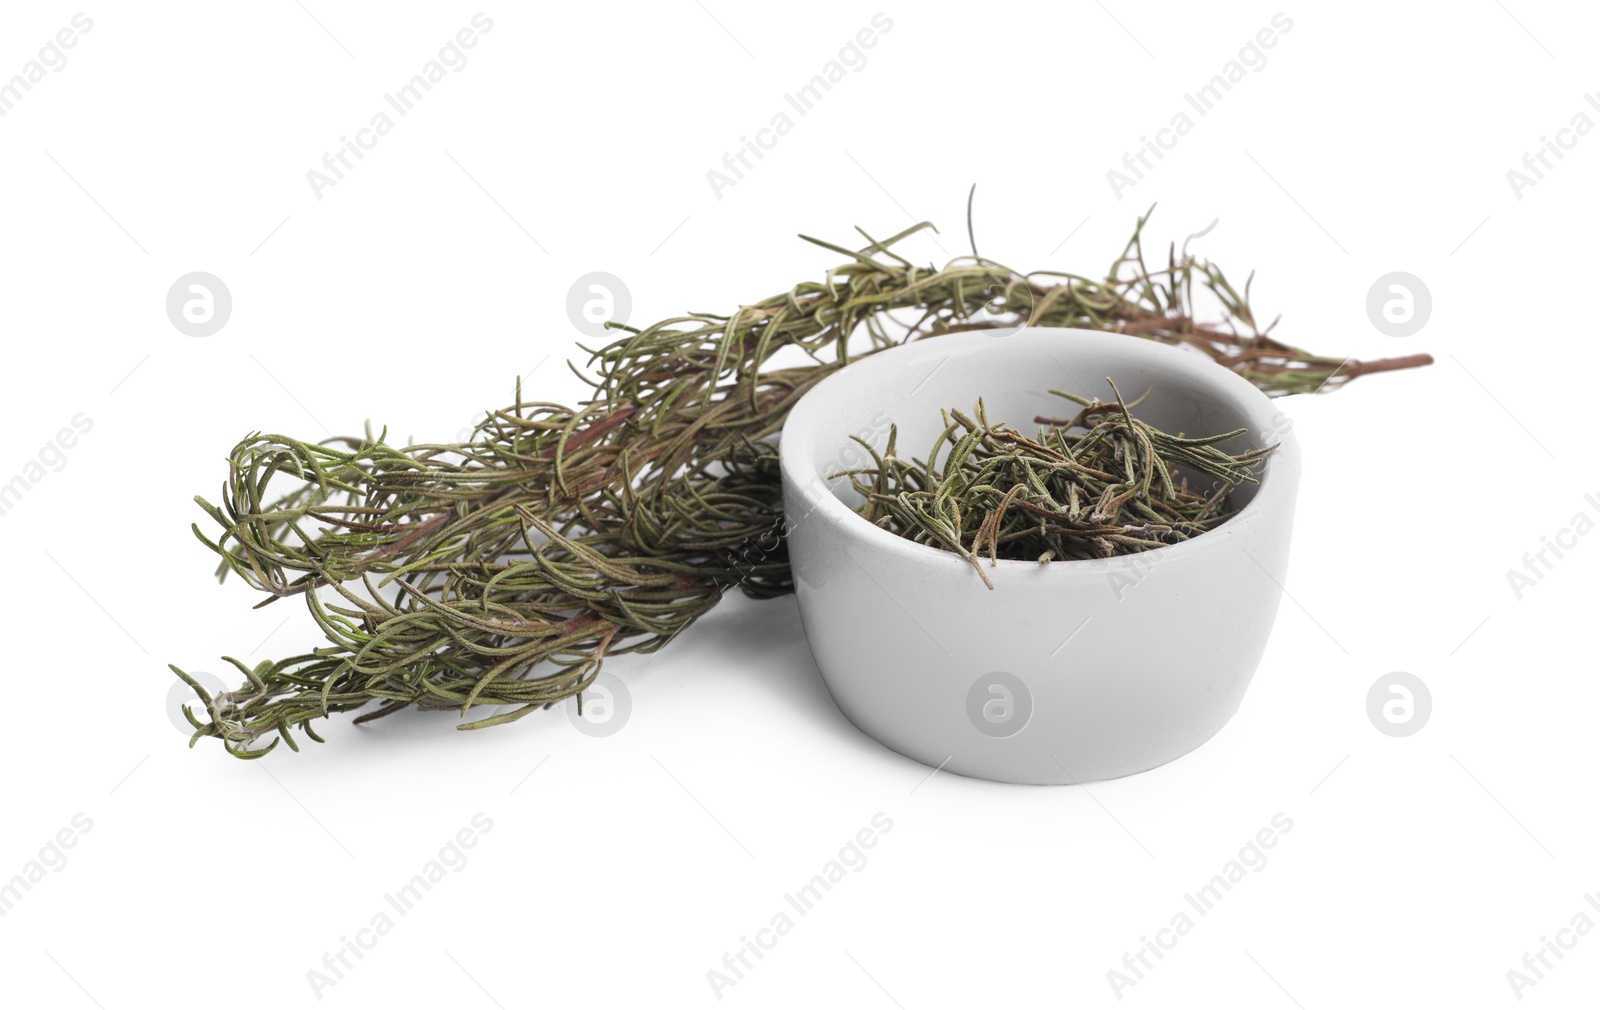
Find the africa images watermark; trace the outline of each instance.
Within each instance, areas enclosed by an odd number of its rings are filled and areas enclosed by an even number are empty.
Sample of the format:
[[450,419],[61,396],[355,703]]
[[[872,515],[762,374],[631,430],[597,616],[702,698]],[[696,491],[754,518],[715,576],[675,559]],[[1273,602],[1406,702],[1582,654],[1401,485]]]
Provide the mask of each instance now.
[[[435,59],[428,60],[419,72],[393,92],[383,95],[384,102],[400,117],[408,116],[431,90],[451,73],[458,73],[468,65],[466,50],[476,47],[480,37],[493,31],[494,21],[482,12],[477,12],[470,18],[470,26],[459,29],[453,38],[440,48]],[[386,111],[380,110],[372,115],[368,125],[355,131],[355,139],[341,135],[341,145],[323,156],[323,172],[313,168],[306,173],[313,194],[320,202],[324,190],[336,186],[354,166],[351,157],[360,162],[394,127],[395,121]]]
[[306,978],[316,999],[321,1000],[326,991],[341,982],[361,959],[378,945],[379,940],[394,929],[397,919],[410,914],[428,893],[451,873],[460,873],[468,864],[467,850],[476,846],[483,835],[490,833],[494,826],[493,820],[484,812],[472,814],[469,825],[458,830],[418,872],[394,891],[383,896],[384,907],[373,913],[367,925],[357,929],[353,938],[341,935],[339,947],[324,954],[320,968],[307,969]]
[[[1522,557],[1523,571],[1512,568],[1506,571],[1506,578],[1515,599],[1520,603],[1526,591],[1539,583],[1554,569],[1555,563],[1565,557],[1565,552],[1578,547],[1581,538],[1586,536],[1597,527],[1596,519],[1587,512],[1578,510],[1569,520],[1569,524],[1559,529],[1552,535],[1541,535],[1542,546],[1536,551],[1525,552]],[[1586,494],[1584,501],[1596,515],[1600,515],[1600,493]]]
[[[836,58],[828,60],[819,72],[794,92],[783,95],[784,103],[800,117],[807,116],[825,96],[850,73],[858,73],[868,65],[868,58],[864,50],[874,48],[880,37],[892,31],[894,23],[883,11],[871,16],[869,27],[863,27],[839,50]],[[734,151],[725,153],[722,161],[723,171],[713,168],[705,173],[713,194],[720,201],[725,189],[732,188],[754,167],[751,157],[758,161],[777,146],[778,141],[795,127],[795,121],[784,108],[770,116],[769,124],[755,131],[755,138],[740,136],[741,145]]]
[[[1592,131],[1596,125],[1587,112],[1581,110],[1572,116],[1569,125],[1555,131],[1554,141],[1547,135],[1541,135],[1541,146],[1530,152],[1525,152],[1522,161],[1523,170],[1509,169],[1506,176],[1516,200],[1523,200],[1523,191],[1536,186],[1555,165],[1550,156],[1557,161],[1564,159],[1565,153],[1574,149],[1580,139]],[[1582,98],[1600,114],[1600,94],[1586,93]]]
[[93,420],[83,411],[72,416],[70,427],[61,427],[52,439],[46,442],[35,457],[26,461],[19,472],[0,486],[0,516],[9,515],[26,495],[51,473],[57,473],[65,469],[68,463],[68,452],[76,446],[81,436],[90,432],[94,426]]
[[[1282,11],[1272,15],[1268,26],[1262,28],[1239,50],[1236,58],[1228,60],[1217,73],[1192,93],[1185,93],[1183,100],[1201,117],[1208,115],[1232,89],[1251,73],[1259,73],[1269,64],[1265,50],[1276,47],[1281,36],[1289,34],[1294,26],[1293,20]],[[1123,156],[1121,170],[1114,168],[1107,171],[1106,176],[1114,195],[1121,201],[1123,191],[1136,185],[1154,166],[1153,157],[1157,162],[1177,146],[1179,140],[1194,128],[1196,122],[1181,108],[1171,118],[1169,125],[1156,131],[1154,140],[1141,135],[1139,147]]]
[[740,945],[723,956],[721,967],[708,970],[706,976],[714,995],[720,1001],[728,990],[738,984],[760,959],[776,947],[779,940],[793,930],[797,920],[789,914],[791,910],[799,917],[807,916],[829,892],[851,874],[861,872],[868,864],[867,850],[875,847],[880,839],[894,828],[894,822],[885,812],[873,813],[868,826],[861,827],[834,857],[825,862],[820,871],[793,892],[783,894],[783,906],[771,916],[768,925],[755,930],[753,938],[747,935],[740,937]]
[[20,872],[0,884],[0,918],[15,910],[16,905],[51,873],[59,873],[67,866],[68,858],[65,850],[76,846],[82,835],[89,833],[95,824],[84,812],[76,812],[70,819],[68,824],[57,831],[38,851],[37,855],[25,862]]
[[[1524,953],[1520,967],[1507,970],[1506,977],[1517,1000],[1523,1000],[1526,991],[1545,979],[1547,973],[1555,967],[1552,957],[1558,962],[1566,957],[1566,952],[1573,950],[1580,939],[1595,930],[1595,922],[1586,911],[1580,910],[1572,916],[1568,925],[1555,931],[1554,940],[1547,935],[1540,936],[1540,945],[1533,951]],[[1582,899],[1595,911],[1600,914],[1600,893],[1585,893]]]
[[[1295,822],[1283,812],[1277,812],[1238,852],[1235,858],[1228,860],[1219,872],[1194,892],[1183,895],[1185,904],[1202,918],[1211,913],[1228,893],[1251,874],[1261,872],[1268,864],[1267,850],[1275,847],[1282,836],[1291,832]],[[1140,936],[1141,945],[1133,951],[1124,953],[1121,967],[1108,970],[1105,976],[1119,1002],[1125,991],[1140,982],[1154,966],[1152,956],[1157,962],[1177,946],[1179,940],[1193,930],[1196,921],[1187,910],[1181,910],[1172,916],[1168,925],[1155,931],[1155,937]]]
[[69,25],[60,29],[38,52],[36,57],[27,61],[19,72],[8,80],[0,81],[0,118],[8,115],[22,99],[46,78],[47,73],[58,73],[69,64],[65,51],[76,46],[81,36],[89,34],[95,23],[81,11],[71,17]]

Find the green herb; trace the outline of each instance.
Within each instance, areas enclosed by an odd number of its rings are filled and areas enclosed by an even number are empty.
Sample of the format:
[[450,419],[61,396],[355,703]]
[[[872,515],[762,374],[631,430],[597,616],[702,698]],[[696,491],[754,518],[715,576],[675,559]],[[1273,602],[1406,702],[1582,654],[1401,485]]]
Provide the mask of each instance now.
[[[940,269],[912,264],[893,248],[927,223],[855,250],[808,238],[846,260],[822,276],[726,314],[694,313],[633,330],[593,353],[585,376],[595,393],[578,408],[523,400],[489,414],[466,443],[390,446],[383,435],[308,443],[283,435],[250,434],[233,449],[220,506],[196,499],[221,533],[194,532],[244,583],[268,595],[261,605],[299,596],[329,643],[306,654],[254,664],[228,658],[244,678],[240,688],[214,697],[174,666],[202,699],[192,742],[214,736],[239,757],[260,757],[298,728],[317,740],[311,720],[360,710],[360,723],[412,706],[469,713],[511,707],[458,725],[468,730],[512,721],[585,691],[608,655],[657,650],[734,588],[757,598],[790,592],[775,438],[796,398],[851,360],[907,340],[1022,324],[1087,327],[1196,348],[1274,395],[1334,389],[1362,374],[1429,363],[1426,354],[1367,363],[1299,351],[1259,331],[1247,300],[1214,265],[1169,248],[1164,267],[1147,266],[1140,239],[1148,214],[1103,280],[1051,272],[1023,274],[973,253]],[[1223,322],[1197,324],[1194,297],[1203,290],[1214,294]],[[814,363],[775,368],[772,356],[792,346]]]
[[[1112,382],[1113,403],[1051,390],[1083,407],[1071,419],[1034,418],[1041,426],[1035,439],[988,419],[981,399],[972,418],[955,409],[942,413],[945,425],[926,462],[896,456],[897,428],[892,426],[883,455],[863,439],[854,438],[873,457],[871,466],[840,472],[866,500],[857,511],[873,524],[908,539],[951,551],[968,560],[989,588],[995,588],[978,560],[986,552],[992,566],[999,558],[1040,561],[1101,558],[1142,552],[1191,538],[1227,520],[1228,493],[1243,483],[1256,483],[1255,470],[1275,446],[1228,455],[1218,445],[1247,433],[1245,428],[1197,439],[1168,434],[1133,416],[1129,405]],[[1203,492],[1190,486],[1189,474],[1211,479],[1213,489]]]

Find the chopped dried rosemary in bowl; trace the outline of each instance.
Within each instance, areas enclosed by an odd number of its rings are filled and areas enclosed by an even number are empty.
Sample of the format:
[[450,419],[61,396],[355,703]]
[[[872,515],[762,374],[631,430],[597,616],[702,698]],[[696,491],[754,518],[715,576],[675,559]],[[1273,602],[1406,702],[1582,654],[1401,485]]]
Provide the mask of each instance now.
[[[1194,537],[1230,519],[1228,493],[1243,483],[1257,483],[1256,471],[1275,445],[1230,455],[1218,446],[1247,433],[1245,428],[1203,437],[1168,434],[1132,414],[1144,397],[1127,404],[1113,382],[1111,403],[1056,390],[1050,391],[1081,406],[1071,418],[1034,418],[1041,426],[1032,438],[1002,423],[990,422],[980,398],[973,418],[955,409],[943,412],[945,426],[926,461],[896,456],[897,428],[892,426],[883,454],[863,439],[852,436],[872,457],[871,465],[840,472],[865,500],[857,511],[866,519],[898,536],[954,552],[969,561],[989,588],[994,588],[979,558],[1050,561],[1102,558],[1143,552]],[[1213,481],[1203,490],[1192,485],[1189,474]]]

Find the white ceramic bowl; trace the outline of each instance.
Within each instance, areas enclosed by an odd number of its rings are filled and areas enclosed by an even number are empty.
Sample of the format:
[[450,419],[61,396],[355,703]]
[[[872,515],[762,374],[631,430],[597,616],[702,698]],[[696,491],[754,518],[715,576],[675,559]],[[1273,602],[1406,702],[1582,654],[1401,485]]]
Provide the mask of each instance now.
[[[1273,402],[1248,382],[1196,353],[1125,335],[1086,330],[1037,328],[941,336],[896,347],[860,360],[817,385],[796,404],[782,431],[780,451],[789,542],[800,611],[813,654],[834,701],[857,727],[900,754],[965,775],[1006,782],[1062,785],[1118,777],[1159,766],[1205,743],[1235,713],[1265,647],[1282,595],[1301,460],[1295,438]],[[1032,433],[1035,415],[1070,416],[1074,405],[1049,393],[1052,388],[1106,398],[1110,376],[1128,398],[1153,390],[1137,415],[1166,431],[1200,436],[1247,426],[1251,433],[1225,445],[1230,453],[1279,441],[1257,484],[1234,493],[1235,517],[1193,540],[1126,557],[1052,562],[982,561],[996,588],[989,590],[962,557],[879,530],[852,510],[860,502],[846,478],[827,478],[866,461],[852,433],[882,450],[891,421],[899,427],[898,452],[924,459],[941,429],[940,409],[969,409],[982,396],[990,418]]]

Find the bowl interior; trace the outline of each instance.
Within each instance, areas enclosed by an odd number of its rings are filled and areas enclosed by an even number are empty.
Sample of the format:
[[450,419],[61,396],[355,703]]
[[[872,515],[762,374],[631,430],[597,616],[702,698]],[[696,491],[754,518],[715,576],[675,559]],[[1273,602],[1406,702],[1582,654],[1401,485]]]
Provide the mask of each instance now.
[[[1054,389],[1111,400],[1110,377],[1129,402],[1150,390],[1133,415],[1167,432],[1195,436],[1216,434],[1242,427],[1249,431],[1220,446],[1232,454],[1286,440],[1285,423],[1268,398],[1247,382],[1200,355],[1129,336],[1081,330],[1035,328],[998,336],[976,333],[933,338],[868,357],[827,380],[806,396],[784,430],[784,442],[797,467],[816,477],[838,503],[853,511],[862,503],[847,476],[833,477],[837,472],[870,464],[870,456],[850,438],[855,434],[882,453],[892,424],[897,427],[897,455],[926,460],[944,428],[941,411],[954,407],[970,415],[981,396],[990,422],[1003,423],[1031,435],[1037,431],[1036,416],[1071,417],[1079,405],[1050,392]],[[1237,510],[1252,501],[1270,473],[1276,452],[1261,475],[1262,485],[1244,485],[1230,494],[1230,505]],[[1202,487],[1211,479],[1189,476]]]

